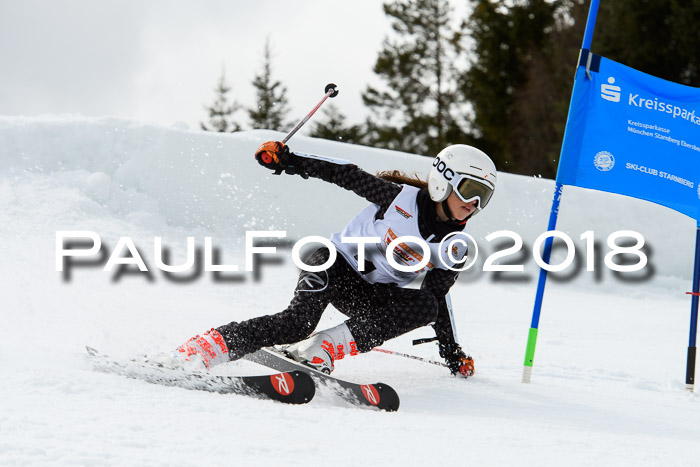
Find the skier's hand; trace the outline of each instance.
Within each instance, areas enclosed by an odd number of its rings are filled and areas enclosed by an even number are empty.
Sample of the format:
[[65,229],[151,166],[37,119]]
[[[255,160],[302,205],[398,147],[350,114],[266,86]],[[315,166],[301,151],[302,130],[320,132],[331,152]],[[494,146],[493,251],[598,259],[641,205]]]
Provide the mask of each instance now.
[[275,171],[275,174],[278,175],[283,172],[290,175],[298,174],[305,179],[310,177],[298,164],[299,157],[293,154],[285,144],[281,142],[268,141],[259,146],[255,154],[256,160],[263,166]]
[[255,158],[259,164],[269,169],[274,170],[278,173],[280,173],[286,169],[289,165],[291,157],[291,154],[288,147],[284,143],[272,141],[268,141],[259,146],[255,154]]
[[454,343],[450,344],[440,344],[440,355],[444,358],[446,363],[452,374],[458,376],[466,378],[473,375],[475,370],[474,362],[471,356],[467,356],[458,344]]
[[462,377],[466,378],[474,375],[474,364],[473,360],[471,356],[467,356],[465,357],[459,357],[459,358],[447,363],[449,368],[453,375]]

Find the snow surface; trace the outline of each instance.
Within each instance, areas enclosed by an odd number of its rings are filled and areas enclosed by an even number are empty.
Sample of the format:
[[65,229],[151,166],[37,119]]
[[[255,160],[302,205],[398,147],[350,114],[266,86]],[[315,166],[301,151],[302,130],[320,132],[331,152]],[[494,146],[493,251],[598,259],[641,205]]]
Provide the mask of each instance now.
[[[192,235],[201,249],[205,236],[211,237],[223,263],[244,266],[245,230],[286,230],[288,240],[336,232],[367,203],[355,195],[321,181],[271,175],[254,162],[252,155],[259,142],[283,137],[277,132],[255,131],[224,135],[145,125],[122,120],[48,116],[39,118],[0,117],[0,316],[3,332],[0,341],[0,465],[362,465],[698,465],[700,410],[698,395],[684,390],[690,299],[695,222],[668,209],[625,197],[565,187],[558,227],[576,242],[578,266],[553,277],[547,285],[532,384],[519,383],[538,273],[530,252],[536,237],[546,230],[554,182],[499,172],[499,187],[490,207],[469,224],[481,248],[475,269],[462,275],[451,291],[460,339],[476,360],[477,376],[467,380],[455,379],[443,368],[374,352],[338,362],[337,376],[364,382],[382,381],[393,386],[401,396],[400,412],[390,414],[351,408],[321,390],[308,406],[291,406],[265,401],[161,387],[92,371],[84,351],[85,343],[117,356],[166,351],[210,327],[285,309],[296,282],[297,269],[291,262],[289,243],[278,242],[278,253],[253,272],[191,274],[179,281],[155,269],[153,242],[160,235],[175,265],[184,261],[186,238]],[[69,275],[55,271],[56,232],[60,230],[90,230],[99,234],[110,255],[120,237],[132,237],[151,272],[105,273],[99,265],[72,267]],[[585,244],[578,236],[589,229],[595,232],[599,257],[607,252],[606,237],[617,230],[636,230],[645,236],[650,262],[642,273],[614,274],[598,262],[596,272],[585,272]],[[396,168],[426,172],[429,158],[297,136],[290,143],[294,150],[351,160],[369,171]],[[525,254],[510,258],[526,264],[525,273],[480,273],[486,255],[511,244],[491,245],[482,237],[505,228],[524,238]],[[384,347],[438,360],[434,345],[412,346],[411,339],[433,335],[426,327],[386,343]],[[234,362],[214,370],[222,374],[265,373],[265,369],[249,362]],[[334,325],[344,317],[330,308],[319,326]]]

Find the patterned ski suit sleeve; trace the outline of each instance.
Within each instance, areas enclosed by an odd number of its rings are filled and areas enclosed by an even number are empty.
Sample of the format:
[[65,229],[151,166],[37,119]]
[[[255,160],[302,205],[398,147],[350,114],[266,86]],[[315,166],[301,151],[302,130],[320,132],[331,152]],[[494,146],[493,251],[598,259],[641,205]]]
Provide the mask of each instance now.
[[459,272],[435,268],[426,273],[426,276],[421,286],[421,289],[430,291],[436,298],[438,302],[438,314],[437,319],[433,327],[436,333],[438,339],[441,355],[445,358],[447,354],[458,354],[462,356],[463,352],[455,340],[454,332],[450,315],[445,296],[456,281],[459,275]]
[[321,179],[351,191],[386,210],[401,190],[401,186],[375,176],[366,172],[353,164],[338,164],[328,161],[310,158],[295,154],[295,163],[305,173],[312,177]]

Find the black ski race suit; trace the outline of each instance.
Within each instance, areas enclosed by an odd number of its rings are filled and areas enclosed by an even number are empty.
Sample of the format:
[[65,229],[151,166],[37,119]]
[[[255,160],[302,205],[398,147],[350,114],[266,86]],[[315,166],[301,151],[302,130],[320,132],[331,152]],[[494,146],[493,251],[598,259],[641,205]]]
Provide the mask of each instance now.
[[[323,272],[315,273],[312,279],[306,271],[300,274],[293,298],[287,309],[277,314],[258,317],[240,322],[233,322],[215,329],[224,337],[233,360],[264,347],[298,342],[308,337],[314,330],[329,303],[349,318],[346,322],[355,340],[359,353],[366,352],[388,340],[420,327],[432,324],[439,342],[440,354],[449,364],[466,355],[455,341],[450,315],[445,296],[458,277],[458,272],[435,268],[426,273],[420,289],[404,288],[391,284],[369,283],[339,254],[333,265]],[[338,164],[323,160],[302,157],[291,153],[296,173],[318,178],[351,191],[380,207],[376,218],[381,218],[403,188],[399,185],[370,174],[351,164]],[[464,230],[464,222],[441,221],[427,189],[423,187],[418,194],[418,222],[421,235],[425,240],[434,234],[432,241],[439,241],[449,233]],[[315,266],[323,264],[329,259],[329,250],[323,246],[305,260],[306,264]]]

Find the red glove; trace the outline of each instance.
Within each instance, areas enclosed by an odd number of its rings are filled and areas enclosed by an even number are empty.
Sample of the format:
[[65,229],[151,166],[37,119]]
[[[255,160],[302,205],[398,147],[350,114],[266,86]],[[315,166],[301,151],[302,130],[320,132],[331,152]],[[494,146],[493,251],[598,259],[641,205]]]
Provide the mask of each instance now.
[[471,356],[465,357],[460,357],[457,362],[458,366],[455,365],[456,370],[453,374],[464,377],[468,377],[473,376],[475,369],[473,360]]
[[439,344],[440,354],[445,360],[447,366],[453,375],[460,376],[466,378],[473,375],[475,370],[474,362],[471,356],[466,355],[459,345],[455,343],[447,344]]
[[280,142],[268,141],[259,146],[255,154],[255,158],[262,166],[278,172],[282,172],[288,167],[291,156],[289,148]]

